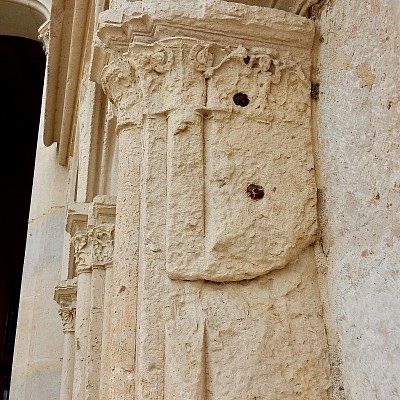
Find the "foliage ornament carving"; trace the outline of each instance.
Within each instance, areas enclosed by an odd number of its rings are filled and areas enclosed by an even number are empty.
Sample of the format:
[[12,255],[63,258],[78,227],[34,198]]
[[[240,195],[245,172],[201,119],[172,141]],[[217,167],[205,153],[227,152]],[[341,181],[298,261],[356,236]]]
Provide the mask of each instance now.
[[54,299],[59,305],[59,309],[58,314],[60,315],[62,323],[64,333],[69,332],[74,332],[75,328],[76,307],[77,287],[76,279],[72,279],[74,280],[61,281],[57,286],[55,290]]
[[71,241],[74,249],[75,265],[78,274],[86,272],[90,272],[94,268],[104,268],[112,265],[114,244],[114,224],[103,223],[85,232],[79,232],[74,235]]
[[76,308],[68,304],[69,303],[62,302],[60,308],[58,312],[61,318],[64,332],[74,332],[75,330],[75,326]]

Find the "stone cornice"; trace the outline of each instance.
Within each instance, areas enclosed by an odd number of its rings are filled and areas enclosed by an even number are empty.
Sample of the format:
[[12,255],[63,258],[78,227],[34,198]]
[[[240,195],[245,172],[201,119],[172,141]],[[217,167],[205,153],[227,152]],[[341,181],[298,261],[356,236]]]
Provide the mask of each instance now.
[[313,42],[314,32],[314,25],[312,21],[294,14],[275,9],[245,5],[218,0],[205,2],[204,6],[194,13],[188,6],[163,8],[159,9],[146,6],[145,2],[136,2],[126,6],[122,12],[108,11],[101,13],[99,18],[100,26],[98,32],[98,36],[103,44],[110,48],[123,51],[134,41],[157,41],[167,36],[174,37],[190,37],[205,40],[211,38],[215,41],[219,37],[224,44],[237,45],[238,41],[246,47],[246,43],[253,45],[258,42],[261,46],[265,43],[297,48],[310,48]]

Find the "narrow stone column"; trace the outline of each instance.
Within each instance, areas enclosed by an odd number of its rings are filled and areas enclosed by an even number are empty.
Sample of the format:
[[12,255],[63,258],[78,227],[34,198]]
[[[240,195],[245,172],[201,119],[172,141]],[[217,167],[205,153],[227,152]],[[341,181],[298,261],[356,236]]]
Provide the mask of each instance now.
[[76,347],[74,373],[73,400],[85,400],[85,395],[86,360],[88,349],[89,326],[91,303],[91,277],[92,273],[91,258],[91,251],[90,244],[87,232],[79,232],[74,235],[71,241],[75,250],[75,256],[77,280],[77,295],[76,314],[75,333]]
[[134,396],[134,380],[136,332],[137,284],[139,225],[139,191],[141,152],[140,131],[132,125],[121,130],[119,134],[119,150],[118,191],[117,200],[118,210],[115,229],[115,259],[113,271],[113,286],[111,325],[112,325],[111,354],[110,400],[126,399]]
[[109,82],[109,95],[127,99],[118,106],[124,108],[125,112],[118,119],[117,132],[119,136],[117,207],[118,211],[115,223],[115,237],[114,264],[112,274],[112,295],[111,318],[106,323],[111,325],[110,359],[106,361],[103,357],[104,368],[109,367],[109,391],[104,380],[102,395],[104,399],[117,400],[134,397],[135,389],[135,368],[137,301],[137,281],[139,241],[140,201],[140,189],[142,146],[141,127],[142,123],[141,102],[141,94],[136,75],[132,73],[132,67],[120,54],[115,53],[107,68],[103,72],[105,79]]
[[103,319],[105,290],[106,268],[111,266],[113,256],[114,224],[102,224],[92,228],[88,233],[89,238],[92,250],[92,268],[91,291],[90,316],[86,366],[85,395],[85,399],[99,399],[100,378],[101,364],[102,346],[104,342],[103,333]]
[[100,383],[99,396],[100,400],[109,400],[110,372],[111,337],[111,320],[112,304],[113,272],[112,265],[110,265],[105,269],[104,306],[103,318],[102,339],[101,357],[100,378]]
[[60,400],[71,400],[72,396],[74,372],[75,354],[75,327],[76,305],[76,280],[62,281],[56,288],[55,293],[55,299],[60,306],[59,313],[62,321],[64,336],[64,340],[63,361],[61,383],[60,396]]

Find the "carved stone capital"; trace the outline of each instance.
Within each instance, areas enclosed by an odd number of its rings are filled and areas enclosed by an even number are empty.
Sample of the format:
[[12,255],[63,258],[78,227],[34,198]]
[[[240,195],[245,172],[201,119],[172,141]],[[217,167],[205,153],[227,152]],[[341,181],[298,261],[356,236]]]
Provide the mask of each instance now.
[[77,289],[76,284],[76,280],[66,280],[68,281],[63,281],[56,287],[54,297],[55,301],[59,304],[60,307],[58,312],[61,318],[64,333],[67,332],[74,332],[75,328],[76,304]]
[[39,32],[38,39],[42,41],[43,45],[43,49],[47,57],[49,48],[50,32],[50,20],[48,20],[40,27],[38,31]]
[[111,103],[115,106],[117,113],[118,128],[128,125],[141,125],[142,121],[142,93],[139,86],[136,72],[125,56],[118,53],[113,53],[110,58],[108,63],[102,71],[100,81],[104,91]]
[[114,244],[114,224],[109,223],[105,223],[94,227],[84,232],[77,232],[71,240],[74,250],[76,271],[78,275],[82,273],[87,273],[91,272],[93,268],[105,268],[112,265]]
[[310,121],[310,85],[311,51],[314,34],[313,22],[302,17],[269,8],[256,8],[226,2],[210,1],[201,9],[188,10],[183,1],[162,9],[145,9],[145,5],[136,5],[118,21],[105,20],[110,14],[104,14],[99,33],[105,64],[99,77],[106,93],[118,110],[118,126],[160,117],[164,122],[167,147],[166,252],[166,268],[169,278],[187,280],[235,281],[254,278],[287,265],[316,239],[316,195]]
[[76,308],[62,303],[59,310],[59,314],[61,318],[63,326],[63,329],[64,333],[67,332],[74,332],[75,330],[75,326]]
[[88,232],[88,236],[90,240],[91,244],[92,256],[92,268],[103,268],[111,266],[113,261],[114,241],[114,224],[103,224],[92,229]]

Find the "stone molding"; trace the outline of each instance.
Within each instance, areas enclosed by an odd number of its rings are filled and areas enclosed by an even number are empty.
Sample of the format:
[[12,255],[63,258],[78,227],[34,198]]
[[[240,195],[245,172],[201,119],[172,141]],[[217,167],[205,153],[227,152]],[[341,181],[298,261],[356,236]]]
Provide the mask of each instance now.
[[64,333],[69,332],[75,332],[76,303],[77,289],[77,284],[76,279],[69,279],[71,280],[62,281],[58,284],[55,290],[54,299],[58,303],[60,307],[58,312],[61,318]]
[[225,0],[229,2],[240,3],[245,3],[243,4],[258,6],[274,8],[282,10],[306,17],[312,16],[314,8],[320,8],[324,2],[324,0],[286,0]]

